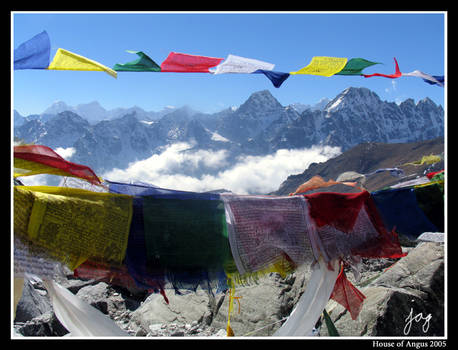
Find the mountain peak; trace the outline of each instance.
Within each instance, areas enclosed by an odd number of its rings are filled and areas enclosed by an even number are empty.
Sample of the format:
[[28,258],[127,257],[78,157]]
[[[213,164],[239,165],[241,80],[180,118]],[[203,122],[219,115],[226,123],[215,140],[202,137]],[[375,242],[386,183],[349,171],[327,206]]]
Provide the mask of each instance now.
[[260,115],[271,112],[276,111],[283,108],[283,107],[273,95],[267,90],[263,90],[256,92],[252,93],[248,99],[236,110],[237,113],[241,113],[243,114],[247,113],[251,114]]
[[369,89],[364,87],[349,87],[344,90],[332,100],[328,103],[324,109],[327,113],[334,112],[341,110],[347,107],[351,108],[355,105],[376,105],[381,102],[381,101],[378,95]]
[[53,104],[45,110],[42,114],[57,114],[68,110],[72,111],[76,111],[75,110],[74,108],[69,106],[64,102],[60,100],[56,100],[58,101],[53,102]]

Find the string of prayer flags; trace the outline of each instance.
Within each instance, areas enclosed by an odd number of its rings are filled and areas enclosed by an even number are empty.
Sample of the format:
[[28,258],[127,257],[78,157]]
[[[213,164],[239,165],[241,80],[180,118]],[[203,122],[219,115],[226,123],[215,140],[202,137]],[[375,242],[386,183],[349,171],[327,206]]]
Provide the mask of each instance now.
[[27,41],[18,46],[14,51],[14,70],[25,69],[45,69],[49,66],[50,52],[50,40],[47,32],[43,31]]
[[396,58],[394,58],[395,64],[395,73],[393,74],[388,74],[376,73],[368,75],[363,74],[364,77],[366,78],[375,76],[379,76],[389,78],[398,78],[402,76],[402,74],[399,68]]
[[223,59],[221,58],[210,57],[193,55],[187,54],[182,53],[170,52],[166,60],[162,62],[161,67],[161,72],[193,72],[210,73],[209,69],[218,65]]
[[341,71],[345,66],[347,62],[347,58],[343,58],[322,56],[314,56],[308,66],[294,72],[290,72],[290,74],[304,74],[319,75],[329,77]]
[[161,67],[142,51],[137,51],[125,50],[129,53],[136,54],[140,57],[133,61],[122,64],[115,64],[113,70],[117,71],[140,72],[145,72],[149,71],[154,72],[161,72]]
[[376,73],[372,74],[362,74],[362,71],[366,68],[379,63],[370,61],[363,58],[353,58],[349,60],[345,58],[324,56],[313,56],[308,66],[288,73],[279,71],[273,71],[275,64],[255,59],[229,54],[224,62],[222,58],[194,55],[174,52],[170,52],[167,58],[159,65],[143,52],[128,50],[126,52],[138,55],[138,59],[122,64],[117,63],[111,69],[98,62],[60,48],[57,51],[50,65],[49,63],[50,41],[47,32],[43,31],[19,46],[14,52],[14,69],[78,70],[83,71],[103,71],[116,78],[119,71],[124,72],[178,72],[185,73],[194,72],[220,74],[231,73],[264,74],[272,83],[275,88],[279,88],[290,75],[304,74],[325,76],[329,77],[333,75],[358,75],[366,78],[377,76],[392,78],[398,78],[402,76],[412,76],[419,77],[429,84],[444,87],[444,76],[433,76],[417,70],[409,73],[401,73],[395,57],[395,74]]
[[422,72],[418,70],[415,70],[409,73],[402,73],[402,76],[408,76],[419,77],[423,79],[425,81],[430,83],[431,84],[436,84],[443,87],[444,86],[443,81],[443,76],[442,78],[442,82],[430,75]]
[[380,64],[377,62],[372,62],[362,58],[353,58],[348,61],[343,69],[335,74],[336,75],[362,75],[362,71],[366,68],[376,64]]
[[107,67],[100,63],[90,59],[64,49],[59,48],[56,53],[52,61],[47,69],[50,70],[65,70],[88,71],[103,71],[107,73],[112,77],[117,78],[117,72],[111,69],[112,68]]
[[230,54],[229,54],[224,62],[218,65],[215,70],[213,74],[234,73],[252,73],[259,69],[271,71],[276,66],[273,64],[255,59],[247,58]]
[[89,167],[68,161],[63,158],[49,147],[42,145],[22,145],[14,147],[14,177],[35,175],[36,174],[47,174],[67,176],[72,176],[84,179],[95,185],[101,185],[100,179],[97,176]]
[[107,193],[101,193],[71,188],[66,188],[50,186],[14,186],[14,211],[19,214],[14,227],[15,234],[26,242],[45,248],[53,258],[65,264],[73,270],[88,259],[99,262],[103,262],[115,265],[121,264],[125,255],[132,215],[132,197],[124,195]]

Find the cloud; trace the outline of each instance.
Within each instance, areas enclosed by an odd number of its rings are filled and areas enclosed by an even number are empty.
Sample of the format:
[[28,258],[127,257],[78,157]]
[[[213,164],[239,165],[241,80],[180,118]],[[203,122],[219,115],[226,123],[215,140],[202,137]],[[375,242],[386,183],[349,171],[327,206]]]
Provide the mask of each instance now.
[[68,161],[74,154],[76,150],[74,149],[76,148],[71,147],[65,148],[59,147],[55,149],[55,152]]
[[281,184],[289,175],[303,172],[312,162],[323,162],[340,154],[340,148],[325,146],[315,146],[307,149],[279,150],[273,154],[265,156],[239,156],[235,163],[230,164],[228,159],[229,155],[227,151],[213,151],[205,150],[193,151],[189,150],[189,145],[181,143],[166,147],[162,153],[154,155],[147,159],[133,163],[126,169],[115,169],[101,175],[108,180],[124,182],[137,181],[146,182],[162,188],[200,192],[221,189],[226,189],[238,194],[265,194],[277,190]]

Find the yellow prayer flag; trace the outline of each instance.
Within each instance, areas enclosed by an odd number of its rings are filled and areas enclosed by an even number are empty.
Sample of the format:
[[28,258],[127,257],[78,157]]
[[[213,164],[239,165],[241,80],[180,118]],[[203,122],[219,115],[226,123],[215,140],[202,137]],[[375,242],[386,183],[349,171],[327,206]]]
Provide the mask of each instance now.
[[115,78],[117,78],[117,72],[95,61],[82,56],[71,52],[61,48],[59,48],[56,53],[51,63],[48,67],[49,70],[68,70],[91,71],[104,71]]
[[14,230],[16,235],[29,244],[38,246],[46,249],[50,256],[66,264],[72,270],[89,258],[93,260],[115,264],[119,264],[124,260],[132,214],[132,197],[127,195],[94,192],[78,189],[47,186],[14,186]]
[[341,71],[345,66],[347,62],[347,58],[343,58],[322,56],[314,56],[311,61],[309,65],[295,72],[290,72],[290,74],[302,74],[319,75],[329,77]]
[[434,155],[430,154],[432,155],[423,156],[420,160],[403,164],[404,165],[415,165],[413,166],[428,165],[433,164],[441,161],[441,157],[438,155]]

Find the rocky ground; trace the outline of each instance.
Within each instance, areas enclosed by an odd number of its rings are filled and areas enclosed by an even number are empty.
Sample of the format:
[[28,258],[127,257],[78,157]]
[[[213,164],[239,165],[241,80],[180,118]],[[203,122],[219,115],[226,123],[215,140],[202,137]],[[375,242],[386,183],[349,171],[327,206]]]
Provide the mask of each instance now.
[[[347,276],[366,297],[362,310],[357,320],[352,320],[348,312],[338,304],[331,300],[327,303],[326,309],[341,336],[444,336],[444,246],[441,242],[416,242],[402,248],[410,254],[401,259],[364,259],[360,268],[361,276],[357,281],[349,270]],[[202,289],[182,295],[177,295],[171,290],[166,290],[169,304],[158,294],[148,295],[140,290],[131,291],[102,282],[76,279],[70,273],[57,282],[108,316],[132,336],[141,337],[225,337],[228,312],[228,297],[223,293],[212,295]],[[273,273],[252,284],[236,288],[235,295],[240,297],[231,314],[231,326],[236,337],[270,337],[290,313],[304,290],[311,273],[309,267],[304,267],[284,279]],[[23,294],[17,308],[13,335],[17,337],[44,336],[64,336],[69,334],[54,314],[47,292],[40,281],[25,281]],[[325,322],[318,322],[316,336],[329,336]]]

